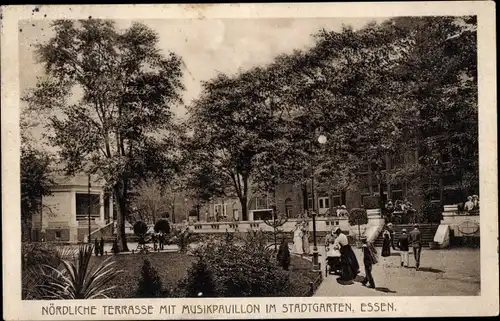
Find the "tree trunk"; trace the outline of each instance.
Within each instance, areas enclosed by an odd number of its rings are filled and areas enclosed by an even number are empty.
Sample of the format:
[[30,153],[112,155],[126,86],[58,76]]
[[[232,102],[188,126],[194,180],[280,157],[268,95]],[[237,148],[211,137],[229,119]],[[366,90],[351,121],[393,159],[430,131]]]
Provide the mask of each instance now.
[[125,204],[125,200],[119,187],[115,187],[114,191],[115,197],[117,204],[116,208],[117,210],[117,228],[116,232],[118,247],[120,252],[127,252],[129,251],[126,238],[125,229],[125,217],[126,213]]
[[239,198],[241,204],[242,210],[242,220],[244,221],[248,221],[248,212],[247,199],[246,195]]

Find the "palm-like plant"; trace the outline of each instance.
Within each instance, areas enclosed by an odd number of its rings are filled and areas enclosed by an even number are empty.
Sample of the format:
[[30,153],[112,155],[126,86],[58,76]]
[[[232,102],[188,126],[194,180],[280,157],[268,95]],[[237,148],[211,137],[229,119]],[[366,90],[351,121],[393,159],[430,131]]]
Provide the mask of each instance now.
[[44,277],[49,281],[41,286],[46,299],[90,299],[107,298],[106,293],[117,287],[108,285],[123,270],[116,270],[113,266],[115,262],[110,262],[111,258],[107,259],[96,266],[91,266],[90,261],[92,257],[93,246],[87,245],[80,247],[76,262],[65,260],[61,261],[63,266],[62,270],[49,266],[45,266],[50,273],[44,273]]

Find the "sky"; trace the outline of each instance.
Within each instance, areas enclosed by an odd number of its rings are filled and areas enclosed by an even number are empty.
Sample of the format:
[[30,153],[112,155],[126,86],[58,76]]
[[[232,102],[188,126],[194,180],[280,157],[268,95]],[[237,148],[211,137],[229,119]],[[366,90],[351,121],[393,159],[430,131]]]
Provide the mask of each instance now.
[[[322,18],[298,19],[281,18],[277,19],[179,19],[147,20],[115,20],[115,24],[118,29],[125,29],[134,22],[140,22],[150,27],[159,34],[159,47],[164,53],[173,52],[182,57],[184,64],[184,84],[186,88],[183,96],[186,105],[201,93],[201,82],[213,78],[218,72],[229,74],[248,69],[254,66],[270,63],[278,55],[291,52],[296,49],[305,49],[313,44],[313,34],[322,29],[340,31],[343,25],[350,25],[356,30],[373,21],[380,22],[386,19],[362,18],[351,18],[347,19],[333,18]],[[37,77],[43,76],[43,66],[36,61],[34,50],[36,44],[43,43],[50,39],[54,34],[50,24],[50,20],[31,20],[20,22],[19,27],[20,87],[22,96],[29,89],[36,85]],[[185,117],[185,106],[175,106],[172,111],[181,118]],[[34,129],[35,138],[39,136],[42,128]]]

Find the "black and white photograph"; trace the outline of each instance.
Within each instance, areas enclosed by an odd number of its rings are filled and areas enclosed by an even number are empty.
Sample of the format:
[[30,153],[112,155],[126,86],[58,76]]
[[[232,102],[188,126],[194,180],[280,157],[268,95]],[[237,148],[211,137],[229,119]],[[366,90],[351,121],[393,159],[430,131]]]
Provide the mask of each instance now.
[[[96,14],[68,18],[36,6],[26,8],[32,17],[17,20],[17,54],[17,109],[18,143],[16,184],[2,185],[3,204],[18,200],[19,214],[3,212],[3,221],[20,242],[9,243],[20,274],[20,303],[41,302],[42,309],[32,315],[63,318],[49,302],[97,302],[109,299],[161,299],[162,304],[192,297],[189,306],[178,306],[176,313],[254,314],[266,312],[253,304],[252,298],[276,298],[278,313],[323,312],[402,312],[404,305],[390,303],[393,297],[430,297],[438,307],[439,297],[480,297],[485,294],[484,249],[489,247],[488,260],[498,267],[498,206],[485,200],[482,166],[490,166],[489,199],[496,194],[496,137],[484,137],[480,113],[496,114],[496,100],[480,99],[479,68],[478,43],[481,21],[477,14],[369,15],[343,17],[338,10],[333,17],[207,17],[167,18],[126,15],[106,17]],[[114,302],[103,313],[121,318],[140,317],[140,308]],[[332,302],[345,297],[376,297],[364,305]],[[5,189],[19,190],[18,198],[6,200]],[[209,310],[201,304],[212,297],[220,300]],[[222,307],[221,298],[246,298]],[[308,308],[292,298],[311,298]],[[5,64],[2,58],[2,94],[4,98]],[[498,282],[498,270],[489,280]],[[9,54],[2,43],[2,56]]]

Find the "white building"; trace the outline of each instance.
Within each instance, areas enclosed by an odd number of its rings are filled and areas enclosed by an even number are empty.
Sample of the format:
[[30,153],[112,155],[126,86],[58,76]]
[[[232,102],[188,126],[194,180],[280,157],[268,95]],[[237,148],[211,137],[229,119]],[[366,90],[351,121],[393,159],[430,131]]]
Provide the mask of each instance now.
[[[55,178],[56,185],[52,190],[52,195],[43,197],[42,202],[42,210],[41,214],[34,215],[32,221],[32,239],[40,241],[41,235],[45,235],[45,241],[56,241],[74,243],[84,241],[89,232],[89,209],[90,211],[90,229],[93,231],[112,223],[113,219],[113,207],[112,198],[107,196],[104,192],[103,187],[103,182],[93,175],[90,179],[90,195],[89,192],[89,177],[86,175],[78,175],[74,177],[59,176]],[[90,207],[89,204],[89,194],[90,196]]]

